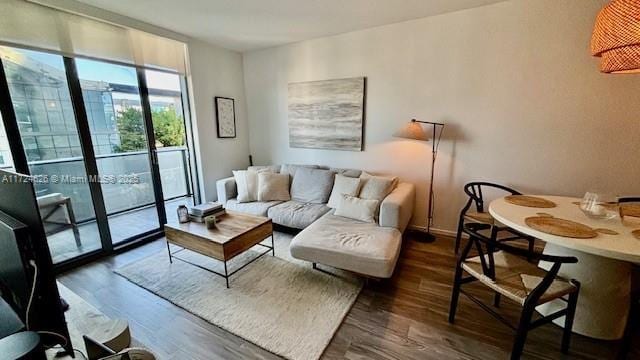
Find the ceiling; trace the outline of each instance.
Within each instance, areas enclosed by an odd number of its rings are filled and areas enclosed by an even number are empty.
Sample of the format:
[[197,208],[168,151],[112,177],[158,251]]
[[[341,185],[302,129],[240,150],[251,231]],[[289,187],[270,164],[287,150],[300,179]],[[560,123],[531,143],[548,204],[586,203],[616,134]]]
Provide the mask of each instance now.
[[235,50],[244,51],[274,46],[414,19],[500,2],[505,0],[180,0],[77,0],[83,3],[107,10],[201,40]]

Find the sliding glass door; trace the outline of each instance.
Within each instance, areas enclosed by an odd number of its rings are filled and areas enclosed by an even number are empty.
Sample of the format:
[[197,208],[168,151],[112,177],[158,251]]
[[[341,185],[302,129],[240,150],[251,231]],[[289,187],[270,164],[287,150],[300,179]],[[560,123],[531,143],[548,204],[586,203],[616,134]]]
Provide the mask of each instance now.
[[145,233],[159,230],[160,224],[156,204],[152,171],[152,164],[143,111],[136,68],[85,59],[76,59],[76,65],[91,134],[91,138],[101,180],[101,185],[113,244],[117,244]]
[[[70,96],[64,63],[61,56],[0,46],[0,55],[18,127],[30,174],[34,176],[35,188],[39,207],[54,262],[58,263],[90,251],[100,249],[101,245],[91,193],[88,186],[85,160],[81,149],[75,115]],[[2,153],[5,160],[6,149]]]
[[2,116],[0,112],[0,169],[6,170],[15,171],[13,164],[10,147],[4,126]]
[[40,210],[53,260],[57,264],[73,264],[77,258],[108,253],[132,241],[157,237],[162,234],[162,226],[167,220],[174,221],[177,205],[194,203],[192,164],[189,147],[184,78],[177,74],[82,58],[72,58],[50,53],[0,46],[0,168],[22,172],[33,176]]
[[164,199],[164,204],[168,221],[177,222],[176,209],[179,205],[186,205],[190,206],[194,204],[193,193],[193,187],[186,132],[187,128],[185,112],[183,108],[184,95],[180,76],[176,74],[145,69],[144,73],[149,94],[149,98],[155,143]]

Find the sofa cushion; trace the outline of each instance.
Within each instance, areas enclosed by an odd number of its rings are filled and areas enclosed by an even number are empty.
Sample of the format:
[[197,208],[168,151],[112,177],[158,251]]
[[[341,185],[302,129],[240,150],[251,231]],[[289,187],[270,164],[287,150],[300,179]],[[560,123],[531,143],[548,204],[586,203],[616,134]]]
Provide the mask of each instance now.
[[316,165],[299,165],[285,164],[281,166],[280,173],[284,174],[288,174],[291,176],[291,180],[294,178],[295,174],[299,168],[309,168],[316,169],[319,167]]
[[295,201],[289,201],[269,208],[267,213],[274,223],[285,226],[298,229],[304,229],[330,210],[330,208],[323,204],[302,203]]
[[289,185],[289,174],[281,174],[269,172],[262,172],[258,174],[258,192],[257,197],[258,201],[272,201],[277,200],[282,201],[286,201],[290,200]]
[[336,174],[333,187],[328,202],[328,206],[332,208],[337,208],[341,200],[342,195],[346,195],[357,196],[359,192],[361,180],[357,178],[348,177],[340,174]]
[[277,201],[259,202],[260,201],[245,203],[240,203],[235,199],[229,199],[225,205],[225,209],[254,215],[259,216],[267,216],[268,209],[281,203],[281,201]]
[[401,248],[401,234],[398,229],[386,227],[380,227],[373,223],[365,223],[355,220],[336,216],[330,212],[325,215],[298,234],[292,241],[290,247],[291,254],[294,258],[319,263],[354,272],[380,278],[389,278],[393,273]]
[[339,204],[335,210],[335,215],[370,223],[376,223],[375,217],[378,209],[379,201],[374,199],[363,199],[344,194],[341,197]]
[[321,204],[327,202],[331,193],[334,181],[334,174],[332,171],[328,170],[304,168],[297,169],[291,185],[291,198],[297,202]]

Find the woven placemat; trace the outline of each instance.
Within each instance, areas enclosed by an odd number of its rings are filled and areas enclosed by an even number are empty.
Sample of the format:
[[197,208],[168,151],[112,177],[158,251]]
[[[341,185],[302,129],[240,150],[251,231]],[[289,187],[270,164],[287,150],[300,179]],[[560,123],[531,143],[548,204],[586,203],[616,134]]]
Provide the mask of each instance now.
[[553,208],[557,205],[553,202],[543,198],[525,195],[510,195],[505,197],[505,201],[515,205],[528,207],[539,208]]
[[597,231],[586,225],[568,220],[545,216],[538,216],[534,217],[529,217],[525,219],[525,223],[530,227],[534,229],[548,234],[572,238],[593,238],[599,235]]
[[593,230],[595,231],[602,234],[609,235],[618,235],[620,234],[616,231],[611,229],[603,228],[598,228]]

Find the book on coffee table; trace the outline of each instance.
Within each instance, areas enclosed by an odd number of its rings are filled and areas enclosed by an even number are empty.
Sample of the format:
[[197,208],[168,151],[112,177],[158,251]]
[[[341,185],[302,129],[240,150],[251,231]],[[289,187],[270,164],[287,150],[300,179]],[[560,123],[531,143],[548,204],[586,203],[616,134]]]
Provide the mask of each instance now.
[[194,206],[189,209],[190,214],[194,216],[201,217],[205,217],[211,215],[215,212],[223,209],[222,204],[215,202],[206,203]]
[[211,213],[207,213],[206,215],[202,216],[193,215],[189,215],[190,220],[196,222],[200,223],[204,223],[205,222],[205,218],[211,216],[220,216],[226,214],[226,212],[224,208],[220,208],[220,209],[215,211]]

